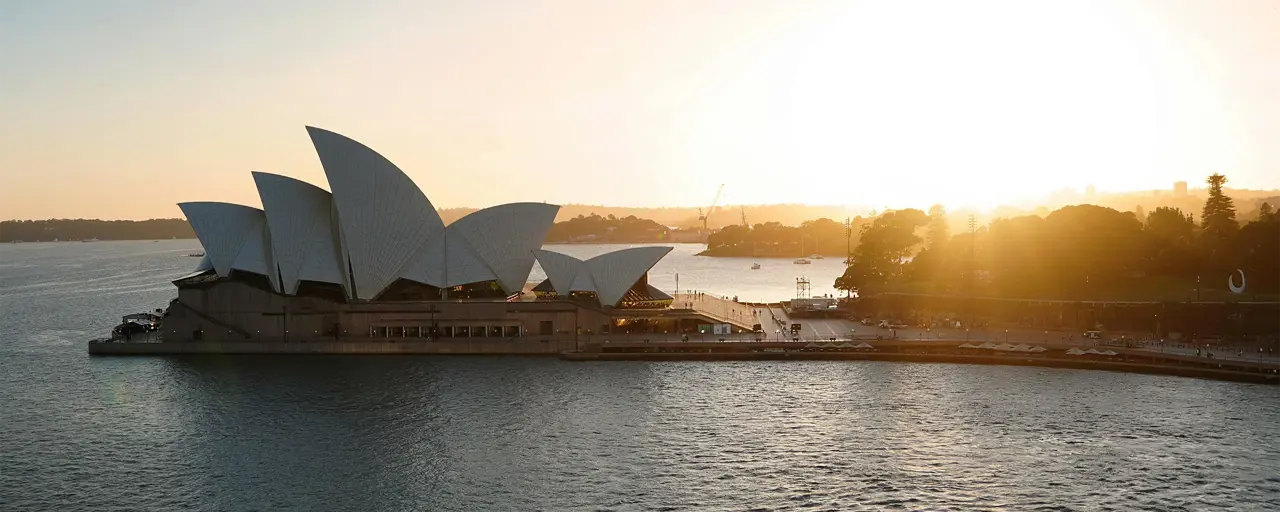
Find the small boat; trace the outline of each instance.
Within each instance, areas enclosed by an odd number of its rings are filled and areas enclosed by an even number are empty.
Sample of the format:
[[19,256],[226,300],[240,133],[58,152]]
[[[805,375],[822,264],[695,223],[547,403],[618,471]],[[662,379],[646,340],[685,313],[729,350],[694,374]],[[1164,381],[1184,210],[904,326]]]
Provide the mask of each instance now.
[[810,260],[804,258],[800,258],[793,261],[793,264],[806,265],[811,263]]
[[818,254],[814,254],[809,257],[809,259],[814,260],[820,260],[825,258],[821,255]]
[[186,256],[191,257],[204,257],[206,253],[202,252],[197,252],[195,253],[190,253]]
[[751,267],[752,270],[760,269],[761,267],[761,265],[757,263],[754,263]]
[[92,242],[96,242],[99,240],[95,237],[87,239],[82,239],[81,242],[86,243]]

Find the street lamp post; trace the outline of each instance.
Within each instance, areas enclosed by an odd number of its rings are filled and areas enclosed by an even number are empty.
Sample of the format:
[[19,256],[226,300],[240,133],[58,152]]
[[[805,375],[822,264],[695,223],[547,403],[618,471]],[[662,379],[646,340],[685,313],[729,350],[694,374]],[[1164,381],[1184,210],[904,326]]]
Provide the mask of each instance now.
[[1005,334],[1005,342],[1008,343],[1009,339],[1009,330],[1007,329],[1006,328],[1004,332]]

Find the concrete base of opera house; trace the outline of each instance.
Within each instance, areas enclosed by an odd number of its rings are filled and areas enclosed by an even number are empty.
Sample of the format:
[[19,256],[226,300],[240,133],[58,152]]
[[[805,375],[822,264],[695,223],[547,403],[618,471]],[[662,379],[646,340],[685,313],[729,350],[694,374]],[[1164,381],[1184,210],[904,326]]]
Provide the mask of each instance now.
[[158,355],[209,354],[234,355],[295,355],[386,354],[495,355],[535,355],[554,356],[563,352],[575,350],[575,341],[413,341],[359,340],[337,341],[321,341],[292,342],[222,341],[144,342],[95,342],[87,344],[90,355]]

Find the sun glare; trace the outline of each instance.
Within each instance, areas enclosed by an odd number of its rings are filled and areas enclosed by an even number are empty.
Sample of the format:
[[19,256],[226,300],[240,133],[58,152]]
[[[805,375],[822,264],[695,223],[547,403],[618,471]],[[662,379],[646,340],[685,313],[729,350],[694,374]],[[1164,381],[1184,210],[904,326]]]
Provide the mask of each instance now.
[[1170,78],[1147,64],[1153,50],[1118,27],[1124,13],[1101,5],[1006,2],[931,3],[929,10],[895,2],[861,4],[781,41],[711,104],[704,150],[720,170],[767,183],[752,200],[766,204],[779,176],[806,176],[830,185],[797,192],[809,203],[918,207],[928,202],[985,208],[1036,197],[1061,187],[1148,188],[1167,186],[1170,163],[1162,150],[1173,142],[1161,105],[1171,97],[1206,97],[1198,90],[1171,90]]

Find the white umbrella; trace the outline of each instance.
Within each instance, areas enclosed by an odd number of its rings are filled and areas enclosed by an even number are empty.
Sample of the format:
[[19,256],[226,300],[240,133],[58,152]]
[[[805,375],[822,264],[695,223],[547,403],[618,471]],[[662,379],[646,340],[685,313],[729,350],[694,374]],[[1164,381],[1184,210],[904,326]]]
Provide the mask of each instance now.
[[1013,351],[1023,352],[1027,352],[1030,351],[1031,346],[1024,344],[1020,344],[1010,349]]
[[855,346],[847,342],[845,342],[840,344],[839,343],[838,347],[843,348],[855,348]]
[[995,346],[993,350],[1004,351],[1010,351],[1014,350],[1014,346],[1007,343],[1002,343],[1002,344]]
[[1101,352],[1101,355],[1112,356],[1118,355],[1118,353],[1111,350],[1106,350],[1108,351]]
[[975,348],[986,349],[995,349],[996,345],[990,342],[987,342]]
[[1038,353],[1047,351],[1048,349],[1044,347],[1040,346],[1036,346],[1029,349],[1029,352],[1033,352]]
[[1093,348],[1091,348],[1085,351],[1084,350],[1084,354],[1098,355],[1102,355],[1103,353]]
[[1078,348],[1072,348],[1066,351],[1066,354],[1071,355],[1081,355],[1085,354],[1085,352]]
[[865,342],[862,342],[854,347],[854,348],[865,349],[870,349],[874,348],[873,346]]
[[820,347],[820,345],[812,342],[807,344],[803,347],[808,348],[816,348]]
[[958,348],[966,349],[970,349],[979,348],[979,347],[972,345],[968,343],[965,343],[957,347]]

